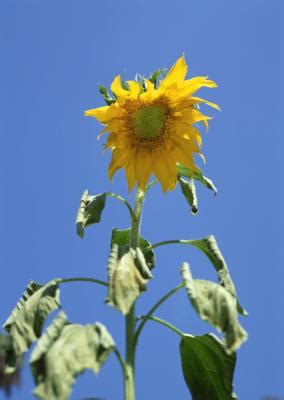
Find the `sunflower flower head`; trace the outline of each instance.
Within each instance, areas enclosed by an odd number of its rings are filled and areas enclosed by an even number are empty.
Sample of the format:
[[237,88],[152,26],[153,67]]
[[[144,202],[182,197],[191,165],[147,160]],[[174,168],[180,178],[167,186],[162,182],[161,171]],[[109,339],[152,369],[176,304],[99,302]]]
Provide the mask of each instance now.
[[202,140],[196,123],[201,122],[208,128],[209,116],[205,116],[199,109],[198,104],[204,103],[214,108],[220,108],[215,104],[193,95],[202,87],[215,88],[216,83],[202,76],[186,79],[187,66],[183,55],[176,62],[165,76],[157,83],[157,78],[162,75],[162,70],[158,71],[148,79],[142,78],[131,81],[123,82],[118,74],[112,82],[111,88],[114,98],[110,96],[104,87],[99,88],[108,105],[85,111],[85,115],[93,117],[103,124],[104,128],[100,136],[105,133],[109,133],[106,143],[105,148],[112,151],[112,159],[108,169],[110,180],[118,169],[124,168],[128,184],[129,191],[137,184],[144,191],[152,173],[161,184],[163,191],[171,190],[175,188],[178,177],[178,170],[177,165],[181,164],[191,171],[195,170],[194,153],[203,157],[201,152]]

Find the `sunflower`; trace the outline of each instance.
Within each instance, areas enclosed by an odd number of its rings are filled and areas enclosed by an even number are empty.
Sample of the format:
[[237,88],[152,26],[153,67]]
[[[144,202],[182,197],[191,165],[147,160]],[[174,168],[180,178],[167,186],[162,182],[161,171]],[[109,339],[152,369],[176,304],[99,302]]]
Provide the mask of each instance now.
[[120,76],[116,76],[111,85],[111,89],[115,96],[114,100],[107,106],[85,111],[85,115],[94,117],[105,126],[101,134],[110,133],[104,148],[112,150],[112,159],[108,169],[110,180],[118,169],[124,168],[128,184],[129,191],[137,184],[144,191],[152,173],[161,184],[163,191],[173,190],[176,185],[178,172],[177,167],[178,162],[193,171],[195,167],[194,160],[194,152],[203,158],[201,151],[202,139],[196,124],[201,121],[208,129],[208,121],[210,117],[202,114],[199,110],[198,103],[204,103],[219,110],[216,104],[194,96],[194,93],[202,87],[215,88],[216,83],[202,76],[186,80],[187,66],[183,55],[177,61],[157,86],[151,79],[145,79],[141,82],[133,81],[122,82]]

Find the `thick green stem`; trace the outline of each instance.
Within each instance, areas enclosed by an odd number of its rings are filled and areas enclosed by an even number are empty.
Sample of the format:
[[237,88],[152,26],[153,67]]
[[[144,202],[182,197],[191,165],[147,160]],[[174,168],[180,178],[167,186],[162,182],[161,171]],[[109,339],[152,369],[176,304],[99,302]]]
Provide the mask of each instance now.
[[[126,348],[124,381],[125,395],[124,400],[135,400],[135,332],[135,325],[136,321],[135,310],[135,305],[134,303],[131,309],[125,318],[125,344]],[[137,248],[139,245],[139,239],[141,218],[143,203],[145,194],[139,187],[137,190],[135,203],[134,214],[132,217],[132,221],[130,243],[131,248]]]
[[125,391],[125,400],[135,400],[135,355],[134,340],[133,340],[135,333],[135,308],[134,304],[130,311],[127,315],[125,319],[125,326],[126,336],[125,338],[126,342],[125,371],[124,379]]

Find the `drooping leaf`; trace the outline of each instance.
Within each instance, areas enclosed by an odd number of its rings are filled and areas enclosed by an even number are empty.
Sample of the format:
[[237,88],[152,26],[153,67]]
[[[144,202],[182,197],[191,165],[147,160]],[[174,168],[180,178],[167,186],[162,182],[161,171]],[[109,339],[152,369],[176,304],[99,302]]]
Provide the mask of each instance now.
[[197,214],[198,210],[198,202],[195,185],[193,179],[189,180],[189,181],[179,177],[179,183],[183,194],[185,198],[191,209],[191,211],[193,215]]
[[[115,228],[112,231],[111,244],[111,248],[114,243],[121,247],[124,246],[128,246],[130,242],[131,229],[130,228],[123,230],[119,230]],[[149,250],[150,242],[145,239],[140,235],[139,244],[139,246],[144,255],[147,264],[150,270],[151,269],[155,266],[155,255],[153,250]]]
[[[216,240],[214,236],[211,235],[200,240],[191,240],[190,244],[194,246],[203,252],[209,259],[213,265],[218,274],[219,282],[224,287],[237,299],[236,291],[234,284],[230,276],[227,264],[219,248]],[[248,315],[247,311],[241,306],[238,300],[237,300],[237,304],[238,312],[246,317]]]
[[225,289],[221,285],[205,280],[193,280],[188,263],[183,263],[181,270],[182,278],[189,298],[194,308],[195,308],[201,319],[207,321],[219,331],[225,334],[225,346],[226,350],[229,354],[239,348],[243,342],[247,340],[247,334],[238,321],[237,305],[234,297]]
[[192,178],[199,181],[200,182],[206,187],[211,190],[213,190],[215,195],[216,195],[218,191],[212,180],[203,175],[202,171],[197,167],[195,167],[194,171],[192,171],[187,167],[186,167],[181,164],[177,164],[178,174],[185,177],[192,179]]
[[180,344],[180,350],[183,374],[187,385],[192,395],[192,400],[233,400],[238,399],[233,392],[233,378],[236,361],[236,353],[227,354],[221,341],[211,334],[202,336],[183,335]]
[[[18,385],[20,381],[20,369],[19,367],[11,373],[7,373],[7,367],[8,359],[12,357],[11,353],[13,353],[12,342],[10,335],[0,333],[0,389],[3,389],[5,393],[9,398],[12,390],[13,385]],[[18,366],[20,363],[18,361]]]
[[115,307],[125,315],[129,312],[134,302],[141,293],[146,290],[146,285],[152,275],[141,250],[139,247],[135,249],[131,248],[127,245],[120,246],[116,243],[113,243],[108,264],[108,274],[109,286],[108,297],[106,301],[109,304]]
[[80,201],[80,206],[78,210],[76,221],[77,234],[82,238],[84,237],[84,229],[88,226],[100,222],[102,212],[105,206],[106,198],[106,193],[101,194],[94,196],[89,195],[87,189],[83,194]]
[[105,359],[114,348],[115,344],[111,336],[103,325],[99,323],[92,325],[82,325],[69,323],[65,314],[61,311],[42,337],[38,341],[37,345],[31,356],[30,362],[35,380],[37,385],[34,394],[40,399],[46,400],[55,399],[68,400],[76,377],[87,369],[91,369],[93,372],[98,373]]
[[22,354],[26,352],[31,345],[33,341],[37,339],[41,334],[42,324],[50,312],[60,307],[59,294],[59,288],[57,282],[54,280],[45,285],[41,285],[33,281],[31,281],[15,308],[3,326],[10,335],[11,337],[13,351],[11,356],[8,360],[9,368],[7,366],[7,372],[13,372],[17,367],[17,363],[21,358]]

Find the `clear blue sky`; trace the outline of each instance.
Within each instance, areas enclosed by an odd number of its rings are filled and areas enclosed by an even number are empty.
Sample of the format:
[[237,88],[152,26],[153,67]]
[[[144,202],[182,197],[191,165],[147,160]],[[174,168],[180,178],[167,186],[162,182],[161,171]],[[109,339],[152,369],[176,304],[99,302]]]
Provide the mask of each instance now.
[[[127,211],[113,200],[109,200],[101,224],[89,229],[83,242],[76,236],[74,221],[81,193],[86,187],[93,194],[109,190],[128,196],[123,173],[118,173],[113,184],[106,179],[110,155],[102,153],[102,143],[96,140],[100,127],[94,120],[83,117],[83,110],[102,105],[97,89],[99,83],[108,84],[118,72],[128,79],[133,78],[136,72],[149,73],[162,66],[170,66],[184,51],[191,75],[208,75],[220,84],[217,90],[205,90],[200,94],[222,105],[222,113],[212,111],[213,119],[203,148],[207,161],[204,171],[219,186],[219,195],[214,198],[204,187],[199,187],[200,214],[191,216],[179,190],[164,195],[158,186],[151,190],[145,205],[142,233],[151,242],[174,238],[199,238],[214,233],[227,260],[242,303],[251,315],[241,321],[249,333],[249,340],[240,350],[235,377],[235,388],[241,400],[258,400],[269,394],[284,398],[283,363],[283,285],[284,279],[283,256],[283,164],[281,160],[284,142],[280,116],[283,105],[283,1],[239,0],[179,0],[173,1],[115,0],[2,0],[0,6],[1,57],[0,70],[1,101],[0,106],[1,145],[0,150],[1,208],[0,225],[1,247],[0,257],[2,271],[0,285],[1,321],[5,320],[31,278],[44,283],[55,277],[92,276],[105,279],[111,227],[127,228]],[[178,337],[161,326],[149,323],[142,336],[137,358],[137,399],[189,399],[181,371],[178,350]],[[171,246],[157,249],[157,265],[148,291],[139,301],[138,308],[142,314],[164,293],[179,282],[179,267],[182,261],[189,261],[195,277],[215,279],[215,274],[205,257],[192,248]],[[106,324],[118,344],[122,345],[123,323],[121,315],[115,310],[102,304],[106,294],[103,288],[85,284],[75,283],[62,287],[62,303],[71,321],[81,323],[92,323],[98,320]],[[97,378],[88,372],[78,379],[71,399],[96,396],[112,400],[122,400],[122,381],[116,358],[111,355]],[[184,293],[179,293],[160,310],[159,314],[189,333],[202,334],[213,329],[200,321],[191,308]],[[16,400],[32,399],[33,380],[27,367],[24,371],[20,390],[15,390],[12,398]]]

